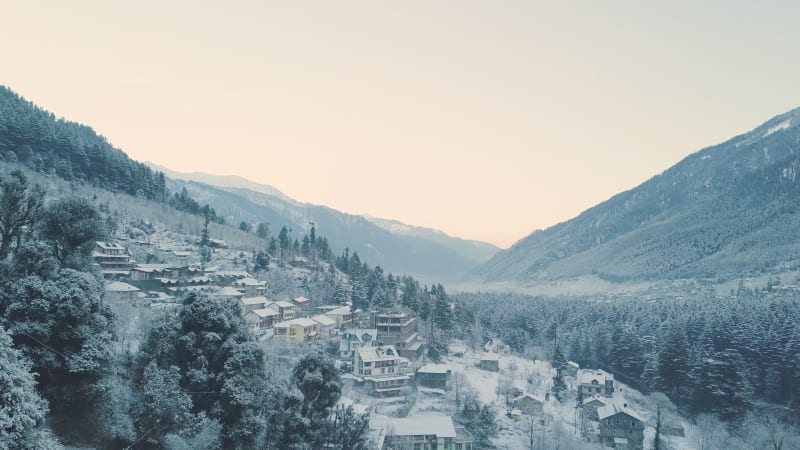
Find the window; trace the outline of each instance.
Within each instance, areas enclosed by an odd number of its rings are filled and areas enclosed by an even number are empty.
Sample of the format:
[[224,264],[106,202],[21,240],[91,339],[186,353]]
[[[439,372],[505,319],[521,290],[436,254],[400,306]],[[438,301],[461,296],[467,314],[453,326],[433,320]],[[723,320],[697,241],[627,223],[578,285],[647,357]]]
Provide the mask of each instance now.
[[635,427],[636,429],[637,425],[636,421],[631,421],[631,425],[634,429]]

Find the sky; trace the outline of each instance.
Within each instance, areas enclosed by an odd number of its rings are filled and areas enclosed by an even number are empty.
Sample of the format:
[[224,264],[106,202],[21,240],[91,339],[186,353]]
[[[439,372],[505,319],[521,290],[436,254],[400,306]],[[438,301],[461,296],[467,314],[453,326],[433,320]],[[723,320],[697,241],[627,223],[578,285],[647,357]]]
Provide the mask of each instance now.
[[153,1],[121,2],[79,1],[3,1],[0,31],[0,82],[58,116],[89,125],[136,160],[152,161],[175,170],[239,175],[277,188],[298,200],[444,230],[448,234],[507,247],[533,231],[570,219],[586,209],[661,172],[689,154],[749,130],[772,117],[800,105],[800,26],[800,2],[677,1],[402,1]]

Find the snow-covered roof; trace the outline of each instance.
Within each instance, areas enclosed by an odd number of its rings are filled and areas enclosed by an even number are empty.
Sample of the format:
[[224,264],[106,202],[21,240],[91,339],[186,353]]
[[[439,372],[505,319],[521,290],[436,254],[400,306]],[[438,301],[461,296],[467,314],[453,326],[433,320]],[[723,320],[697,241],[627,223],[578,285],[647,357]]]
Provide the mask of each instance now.
[[276,316],[280,314],[276,311],[270,308],[261,308],[263,309],[258,309],[251,311],[251,313],[261,318]]
[[356,338],[360,344],[364,344],[364,335],[368,335],[371,337],[371,341],[377,339],[377,329],[350,329],[343,332],[342,336],[352,336]]
[[500,356],[495,353],[486,353],[481,356],[481,361],[499,361]]
[[578,377],[580,384],[592,384],[593,381],[595,381],[599,384],[604,384],[606,380],[614,380],[614,375],[600,369],[586,369],[581,371]]
[[191,252],[187,251],[173,251],[174,255],[180,257],[187,257],[191,255]]
[[601,402],[603,405],[607,405],[611,400],[604,397],[598,394],[595,395],[590,397],[588,397],[583,399],[582,402],[583,406],[593,402]]
[[370,423],[370,428],[382,428],[386,430],[387,435],[392,436],[431,435],[435,435],[439,438],[456,438],[456,432],[451,417],[445,416],[424,415],[404,418],[374,418]]
[[351,313],[350,306],[341,306],[326,312],[323,314],[330,315],[346,315]]
[[519,396],[513,399],[513,403],[523,399],[528,398],[532,399],[540,403],[544,403],[545,400],[544,397],[540,396],[530,393],[526,393],[524,394]]
[[322,314],[314,316],[311,319],[323,326],[334,326],[336,325],[336,321]]
[[236,281],[233,283],[234,285],[249,286],[264,286],[266,285],[266,281],[260,281],[253,278],[247,277]]
[[451,371],[450,367],[444,364],[428,364],[417,369],[417,373],[440,374],[445,374]]
[[275,325],[276,328],[287,328],[291,326],[296,325],[304,327],[311,327],[318,324],[316,322],[310,319],[306,318],[297,318],[291,320],[282,322]]
[[110,282],[105,287],[105,292],[133,292],[140,291],[140,289],[127,283],[121,282]]
[[304,303],[309,302],[309,299],[302,296],[301,296],[293,299],[294,302],[299,303]]
[[248,305],[246,306],[253,305],[262,304],[266,305],[268,301],[265,296],[258,296],[254,297],[249,297],[240,299],[240,301],[244,305]]
[[364,362],[371,362],[389,360],[395,360],[400,358],[397,351],[393,345],[386,345],[388,346],[370,347],[360,347],[357,351],[360,359]]
[[99,247],[104,250],[124,250],[125,248],[117,243],[113,242],[96,241],[97,248],[98,247]]
[[597,409],[598,417],[601,420],[619,414],[625,414],[639,421],[643,421],[642,417],[634,410],[630,406],[627,407],[614,402],[605,406],[601,407]]
[[217,291],[215,295],[220,296],[228,296],[239,297],[243,296],[243,293],[232,287],[228,286],[227,286]]
[[289,302],[285,301],[277,301],[273,302],[273,304],[281,308],[293,308],[295,305]]

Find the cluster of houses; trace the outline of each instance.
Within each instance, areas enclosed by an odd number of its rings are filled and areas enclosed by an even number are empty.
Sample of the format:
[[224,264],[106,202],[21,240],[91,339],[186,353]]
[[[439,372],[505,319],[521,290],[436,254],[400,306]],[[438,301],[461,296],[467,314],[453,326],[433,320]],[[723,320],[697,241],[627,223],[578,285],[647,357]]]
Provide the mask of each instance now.
[[[338,360],[345,381],[352,382],[356,389],[372,397],[401,397],[407,395],[415,385],[437,389],[449,389],[452,372],[448,366],[440,364],[424,364],[420,362],[426,344],[417,331],[418,321],[411,312],[400,310],[375,310],[366,315],[361,310],[352,310],[351,305],[327,305],[312,307],[306,297],[277,301],[269,299],[267,283],[254,278],[245,271],[223,271],[189,263],[190,252],[174,251],[173,264],[138,264],[126,249],[117,243],[97,242],[93,255],[106,279],[106,301],[142,302],[154,308],[176,306],[180,298],[189,292],[203,292],[217,299],[238,304],[252,329],[262,335],[299,344],[338,340],[339,347]],[[424,449],[472,450],[474,440],[464,429],[454,425],[450,416],[429,416],[397,419],[380,416],[371,421],[370,428],[379,449]],[[485,364],[488,370],[499,370],[498,359],[489,357]]]

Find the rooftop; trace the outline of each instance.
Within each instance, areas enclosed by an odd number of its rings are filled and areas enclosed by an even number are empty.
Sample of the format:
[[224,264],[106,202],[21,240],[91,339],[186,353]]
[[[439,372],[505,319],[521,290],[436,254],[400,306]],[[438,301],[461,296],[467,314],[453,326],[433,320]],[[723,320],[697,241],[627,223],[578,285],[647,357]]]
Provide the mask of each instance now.
[[598,384],[604,384],[606,380],[614,381],[614,375],[600,369],[584,369],[586,370],[581,370],[578,376],[579,382],[582,384],[592,384],[592,381],[597,381]]
[[265,304],[269,301],[265,298],[267,297],[259,296],[255,296],[257,297],[249,297],[240,299],[241,303],[245,305],[250,305]]
[[260,309],[257,309],[250,312],[257,316],[262,318],[275,316],[279,314],[278,312],[270,308],[264,308]]
[[392,436],[429,435],[435,435],[439,438],[456,438],[456,431],[450,416],[442,416],[427,415],[402,418],[374,418],[370,423],[370,428],[382,428],[386,430],[387,435]]
[[597,413],[600,420],[619,414],[625,414],[639,421],[643,421],[642,417],[634,410],[630,407],[625,404],[612,403],[605,406],[598,408]]
[[440,374],[445,374],[451,371],[450,367],[444,364],[428,364],[417,369],[417,373]]
[[369,347],[360,347],[357,351],[360,359],[364,362],[386,361],[399,359],[399,354],[393,345],[387,345],[389,346]]
[[140,291],[140,289],[127,283],[121,282],[110,282],[105,287],[105,291],[110,292],[133,292]]
[[287,328],[291,326],[296,325],[304,327],[311,327],[318,324],[316,322],[310,319],[306,318],[298,318],[287,321],[281,322],[275,325],[276,328]]
[[311,319],[323,326],[332,326],[336,325],[336,321],[331,319],[328,317],[322,314],[314,316]]

